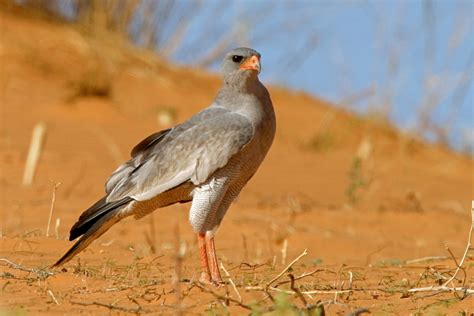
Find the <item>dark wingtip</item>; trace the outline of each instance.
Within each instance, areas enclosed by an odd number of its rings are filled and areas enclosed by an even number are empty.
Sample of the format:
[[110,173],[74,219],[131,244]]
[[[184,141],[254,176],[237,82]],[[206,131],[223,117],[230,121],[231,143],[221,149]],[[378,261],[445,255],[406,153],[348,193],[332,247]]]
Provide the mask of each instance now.
[[72,227],[70,231],[69,240],[69,241],[73,241],[74,240],[85,233],[86,230],[83,231],[79,229],[78,228],[79,225],[83,223],[79,221],[78,220]]
[[64,254],[57,262],[53,264],[50,268],[55,268],[59,267],[65,263],[72,259],[73,256],[72,255],[80,242],[80,240],[73,245],[69,251]]
[[[113,216],[116,210],[134,199],[127,197],[120,200],[112,202],[106,202],[106,196],[93,205],[80,216],[78,221],[71,227],[69,239],[71,241],[81,236],[67,253],[62,256],[58,261],[51,266],[51,268],[56,268],[71,260],[74,256],[86,247],[96,238],[108,229],[108,227],[101,232],[102,226],[108,222]],[[93,235],[98,233],[98,235]]]
[[70,233],[69,240],[72,241],[84,234],[92,227],[96,221],[109,212],[121,206],[126,204],[133,199],[129,197],[126,197],[120,200],[112,202],[106,202],[107,197],[103,197],[82,214],[77,222],[71,227]]

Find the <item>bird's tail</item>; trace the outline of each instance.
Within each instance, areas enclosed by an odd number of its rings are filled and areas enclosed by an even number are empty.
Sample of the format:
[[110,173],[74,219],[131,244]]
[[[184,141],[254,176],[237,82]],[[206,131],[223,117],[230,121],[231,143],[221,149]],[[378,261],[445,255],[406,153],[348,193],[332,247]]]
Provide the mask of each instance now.
[[133,199],[128,197],[112,202],[106,202],[106,197],[104,197],[84,212],[76,223],[71,228],[69,240],[73,240],[82,235],[82,237],[72,246],[70,250],[55,263],[52,267],[58,267],[72,259],[76,255],[83,250],[93,241],[106,232],[107,230],[121,219],[117,214],[122,208],[130,203]]

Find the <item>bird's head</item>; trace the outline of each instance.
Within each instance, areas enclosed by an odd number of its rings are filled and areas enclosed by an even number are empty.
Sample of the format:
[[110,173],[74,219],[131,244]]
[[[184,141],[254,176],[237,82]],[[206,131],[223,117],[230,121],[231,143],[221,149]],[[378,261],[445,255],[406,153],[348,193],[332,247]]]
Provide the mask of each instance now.
[[256,78],[261,71],[261,66],[260,61],[261,55],[256,51],[250,48],[241,47],[234,49],[225,56],[221,69],[223,74],[226,81],[231,80],[242,80],[242,78]]

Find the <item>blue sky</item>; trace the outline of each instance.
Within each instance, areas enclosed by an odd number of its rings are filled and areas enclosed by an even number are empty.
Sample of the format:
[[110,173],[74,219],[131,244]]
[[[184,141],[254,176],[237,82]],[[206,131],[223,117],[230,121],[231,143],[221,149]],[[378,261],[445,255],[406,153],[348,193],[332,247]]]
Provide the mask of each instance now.
[[[450,126],[449,142],[459,149],[467,136],[473,142],[474,119],[473,112],[474,84],[472,80],[474,60],[474,1],[447,0],[427,2],[407,0],[365,1],[254,1],[240,0],[228,1],[224,9],[219,9],[221,1],[207,0],[192,20],[183,45],[171,56],[176,62],[193,65],[197,57],[232,30],[239,29],[241,35],[233,38],[230,46],[248,45],[260,51],[263,56],[263,67],[262,80],[306,91],[336,103],[353,99],[358,95],[366,95],[353,103],[340,105],[362,113],[367,111],[387,113],[389,119],[405,130],[415,130],[419,123],[419,114],[429,95],[433,96],[430,120],[440,127]],[[195,43],[203,31],[209,33],[210,42],[197,47]],[[424,136],[433,141],[437,136],[428,130]],[[218,71],[218,62],[209,65],[210,69]],[[190,1],[179,1],[183,6],[189,5]]]
[[[262,81],[286,86],[298,90],[303,90],[356,112],[382,114],[401,128],[413,132],[430,140],[437,140],[436,130],[448,130],[447,141],[454,147],[461,150],[468,143],[470,152],[474,153],[474,25],[474,0],[435,0],[431,1],[399,0],[353,1],[337,0],[200,0],[144,0],[130,27],[131,36],[139,43],[143,42],[137,36],[141,18],[154,7],[157,34],[155,39],[158,52],[179,64],[202,65],[213,71],[218,71],[221,58],[218,53],[209,64],[202,61],[219,46],[223,53],[236,46],[249,46],[258,50],[263,56]],[[72,18],[71,2],[58,0],[63,4],[61,11]],[[421,112],[427,113],[428,128],[423,127]],[[159,14],[171,4],[173,8],[168,15]]]

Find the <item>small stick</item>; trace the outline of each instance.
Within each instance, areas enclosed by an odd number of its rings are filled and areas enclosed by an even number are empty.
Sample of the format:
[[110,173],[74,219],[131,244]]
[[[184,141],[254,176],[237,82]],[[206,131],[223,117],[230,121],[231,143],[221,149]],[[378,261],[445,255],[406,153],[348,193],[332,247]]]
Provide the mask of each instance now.
[[235,299],[223,296],[204,286],[203,284],[199,283],[194,283],[193,286],[195,286],[199,288],[204,292],[208,293],[212,295],[217,299],[220,301],[227,301],[232,302],[238,305],[239,306],[244,308],[248,310],[252,310],[252,307],[241,302]]
[[49,295],[56,305],[60,305],[60,304],[56,298],[51,290],[47,290],[48,295]]
[[427,261],[431,261],[444,260],[448,258],[447,256],[428,256],[430,257],[426,257],[415,259],[405,261],[405,265],[406,265],[423,262]]
[[469,251],[471,247],[472,234],[474,227],[474,199],[471,204],[471,225],[468,236],[468,240],[466,246],[463,256],[459,264],[455,261],[457,268],[453,276],[444,283],[443,286],[445,286],[454,280],[461,269],[463,269],[462,266],[463,265]]
[[470,289],[465,287],[457,287],[437,286],[428,286],[430,287],[425,287],[409,289],[408,292],[412,293],[421,292],[440,292],[438,293],[445,292],[463,292],[470,295],[474,293],[474,289]]
[[284,239],[281,251],[282,256],[281,261],[282,264],[286,264],[287,254],[288,244],[288,240],[286,239]]
[[236,286],[229,273],[224,266],[222,262],[220,262],[220,266],[221,268],[229,279],[229,283],[230,282],[232,286],[234,291],[238,297],[239,302],[242,302],[242,298]]
[[248,252],[246,236],[244,235],[242,235],[243,246],[244,250],[244,260],[243,260],[244,262],[248,261]]
[[[352,290],[312,290],[310,291],[301,291],[301,293],[306,295],[311,294],[333,294],[350,293],[354,291]],[[296,292],[288,290],[285,290],[273,287],[270,287],[269,290],[280,292],[288,294],[296,294]]]
[[33,130],[32,135],[31,142],[29,148],[27,159],[25,164],[25,168],[23,178],[23,185],[30,186],[33,182],[34,177],[41,150],[46,129],[46,124],[43,122],[41,122],[36,124]]
[[38,275],[42,276],[49,276],[54,275],[54,273],[49,271],[45,270],[30,268],[25,267],[10,260],[6,258],[0,258],[0,261],[6,262],[8,266],[12,267],[11,268],[27,272],[40,274]]
[[150,232],[151,236],[150,237],[151,245],[151,249],[153,254],[156,254],[156,243],[157,245],[156,238],[156,234],[155,223],[153,214],[154,213],[150,214]]
[[180,285],[182,270],[182,264],[183,258],[185,254],[186,248],[181,244],[179,226],[176,222],[175,231],[175,253],[176,251],[175,258],[175,277],[173,282],[175,287],[176,304],[175,305],[175,315],[183,315],[181,288],[181,283]]
[[71,304],[73,304],[85,306],[92,306],[94,305],[108,308],[112,310],[117,310],[130,313],[138,313],[142,312],[145,313],[150,312],[149,310],[145,310],[140,307],[136,308],[128,308],[117,306],[110,304],[106,304],[98,302],[87,303],[83,302],[74,301],[70,301]]
[[49,215],[47,227],[46,232],[46,237],[49,237],[49,234],[52,217],[53,212],[55,204],[56,195],[56,191],[57,189],[61,184],[61,182],[57,183],[55,183],[54,186],[53,191],[52,198]]
[[[467,276],[465,269],[461,266],[463,265],[458,264],[458,262],[454,254],[448,246],[445,247],[449,253],[457,268],[458,268],[462,269],[460,270],[464,273],[464,282],[465,280]],[[464,283],[463,281],[463,286],[465,285],[465,281]],[[443,284],[446,285],[448,284]]]
[[[322,271],[324,271],[324,269],[317,269],[310,272],[304,272],[304,273],[300,275],[295,277],[295,280],[298,280],[304,278],[308,276],[311,276],[316,273]],[[277,287],[284,284],[291,282],[289,281],[281,281],[274,286]]]
[[[452,292],[456,293],[459,292],[463,292],[466,294],[470,295],[474,294],[474,290],[466,287],[465,286],[461,287],[448,287],[447,285],[453,281],[456,277],[460,270],[462,270],[465,272],[463,267],[462,267],[467,256],[468,251],[471,249],[471,244],[472,234],[474,227],[474,199],[471,206],[471,225],[468,236],[468,239],[464,253],[459,263],[454,259],[457,268],[454,274],[445,282],[440,286],[434,286],[418,288],[413,288],[408,290],[409,293],[424,292],[436,292],[440,293],[445,292]],[[448,251],[453,258],[453,256],[448,247]]]
[[281,277],[282,277],[284,273],[288,271],[294,264],[307,254],[307,249],[306,249],[296,258],[287,266],[275,277],[267,283],[265,287],[268,289],[272,283],[273,283]]
[[294,275],[290,273],[291,274],[288,274],[289,277],[291,282],[290,284],[290,288],[295,292],[303,303],[305,307],[307,307],[309,306],[307,301],[304,296],[301,292],[296,286],[295,283],[295,279]]
[[60,222],[61,222],[60,218],[57,218],[55,224],[55,231],[56,239],[59,240],[59,230]]
[[349,287],[347,288],[351,289],[352,288],[353,278],[353,273],[350,271],[348,271],[349,277]]

